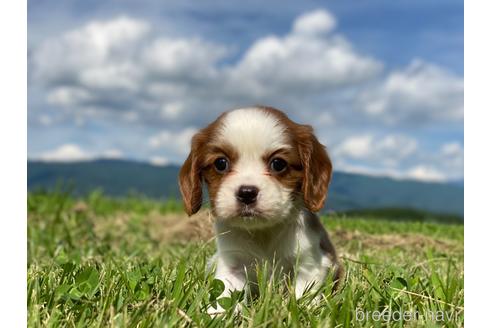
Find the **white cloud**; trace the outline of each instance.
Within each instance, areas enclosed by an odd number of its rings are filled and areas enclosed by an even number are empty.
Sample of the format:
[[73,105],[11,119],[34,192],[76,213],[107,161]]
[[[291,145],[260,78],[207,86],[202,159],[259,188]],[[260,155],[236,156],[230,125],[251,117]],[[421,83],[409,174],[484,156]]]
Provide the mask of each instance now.
[[43,114],[39,116],[39,123],[44,126],[50,126],[53,122],[53,120],[49,115]]
[[404,178],[408,178],[417,180],[426,181],[441,182],[447,180],[444,174],[436,169],[432,167],[424,165],[418,165],[408,170],[403,176]]
[[61,86],[54,89],[48,94],[47,99],[48,103],[67,107],[74,106],[87,101],[92,97],[89,92],[80,88],[76,87]]
[[[366,115],[366,119],[385,124],[402,124],[443,121],[460,122],[463,116],[463,79],[441,68],[417,59],[404,69],[393,71],[375,85],[354,87],[362,82],[375,82],[381,75],[382,63],[372,57],[357,52],[346,38],[336,31],[336,19],[328,10],[317,10],[300,15],[293,23],[291,32],[284,36],[271,35],[256,40],[235,63],[219,64],[230,52],[226,46],[196,38],[174,38],[152,34],[150,25],[144,21],[123,16],[111,20],[90,22],[80,28],[43,42],[33,50],[30,59],[31,74],[35,80],[46,88],[47,102],[65,109],[81,122],[85,116],[93,117],[95,112],[113,119],[150,124],[178,122],[196,125],[204,111],[213,116],[228,108],[259,103],[273,104],[295,109],[302,106],[303,111],[315,113],[330,106],[330,122],[346,121],[344,108],[359,107]],[[342,105],[339,97],[346,97]]]
[[80,121],[85,117],[92,118],[97,111],[99,118],[107,114],[111,118],[130,122],[151,123],[163,122],[175,120],[182,111],[176,104],[181,103],[192,93],[199,101],[201,97],[206,97],[213,85],[213,80],[223,81],[225,73],[217,68],[217,63],[227,52],[227,47],[199,39],[156,37],[150,34],[150,26],[144,21],[123,16],[105,21],[94,21],[60,36],[46,40],[33,50],[30,59],[30,75],[34,82],[45,88],[46,100],[49,104],[58,106]]
[[331,31],[335,28],[336,24],[336,18],[329,12],[325,10],[314,10],[316,11],[309,12],[300,16],[295,20],[293,28],[294,33],[299,34],[307,34],[314,35],[322,33],[326,33]]
[[340,145],[335,148],[335,154],[342,157],[345,156],[353,158],[363,158],[368,156],[371,152],[371,146],[373,142],[373,136],[369,135],[363,135],[361,136],[356,136],[350,137],[343,141]]
[[455,180],[463,179],[464,167],[464,150],[462,144],[458,142],[449,142],[442,145],[439,151],[433,160],[436,164],[442,167],[442,171],[446,173],[447,178]]
[[342,141],[334,150],[334,154],[339,157],[343,158],[358,159],[362,159],[370,161],[386,161],[386,163],[395,163],[413,154],[417,149],[417,141],[410,137],[402,135],[387,135],[381,138],[379,138],[374,135],[367,134],[365,135],[358,135],[350,137]]
[[452,157],[462,157],[463,155],[463,149],[460,143],[456,142],[452,142],[442,145],[441,150],[442,155]]
[[[434,154],[427,149],[419,148],[417,140],[404,135],[387,135],[380,137],[369,134],[350,137],[344,140],[334,148],[333,157],[337,169],[350,172],[379,176],[390,176],[397,179],[409,179],[438,182],[451,178],[448,164],[444,163],[442,156]],[[456,148],[448,145],[443,147],[445,149]]]
[[268,36],[260,39],[251,46],[237,65],[231,69],[231,78],[234,86],[244,86],[236,90],[259,95],[282,94],[289,97],[289,91],[295,96],[300,94],[304,95],[325,92],[340,86],[357,83],[374,77],[382,69],[382,64],[371,57],[362,55],[353,50],[349,42],[342,35],[330,33],[335,24],[333,16],[325,10],[319,10],[301,15],[294,23],[293,30],[284,37],[274,36]]
[[191,140],[193,136],[197,131],[197,129],[189,127],[181,131],[177,132],[167,131],[163,131],[151,137],[148,142],[150,147],[156,149],[158,148],[167,150],[177,154],[184,155],[188,154],[190,148]]
[[149,161],[152,165],[159,166],[164,166],[170,163],[169,159],[165,157],[161,156],[152,156]]
[[40,155],[33,158],[42,161],[66,162],[81,161],[86,161],[93,160],[98,158],[111,159],[120,159],[124,158],[124,153],[120,150],[115,148],[111,148],[97,153],[88,151],[76,144],[71,143],[67,143],[59,146],[54,149],[42,152]]
[[58,161],[62,162],[81,161],[89,160],[93,157],[89,153],[85,151],[75,144],[64,144],[53,150],[47,151],[41,154],[38,158],[44,161]]
[[142,52],[143,64],[151,74],[156,74],[167,79],[185,79],[210,78],[217,74],[215,66],[216,62],[226,54],[226,48],[220,45],[214,44],[198,39],[173,39],[161,38],[156,40],[148,47],[144,48]]
[[438,182],[449,180],[458,180],[463,178],[463,146],[458,142],[449,142],[436,147],[426,148],[415,139],[405,135],[387,135],[380,137],[370,134],[348,137],[333,148],[332,157],[336,170],[379,176],[388,176],[398,179],[409,179]]
[[463,79],[442,68],[419,60],[414,60],[409,66],[402,70],[393,71],[378,85],[368,89],[359,95],[358,100],[359,105],[368,116],[390,124],[413,123],[420,124],[450,122],[461,122],[463,118],[464,94],[463,96],[464,86]]
[[184,111],[184,105],[180,102],[172,102],[166,104],[162,106],[161,111],[161,117],[165,119],[172,120],[176,120]]
[[94,116],[94,110],[124,121],[131,114],[131,122],[159,123],[195,121],[204,110],[217,114],[226,109],[240,104],[269,103],[281,98],[296,101],[309,95],[324,94],[332,89],[358,83],[374,77],[381,70],[382,64],[373,58],[357,53],[343,36],[334,32],[336,21],[332,14],[325,10],[318,10],[299,16],[293,23],[292,31],[285,36],[272,36],[261,38],[252,44],[236,62],[225,65],[220,63],[230,52],[227,46],[195,38],[174,38],[167,36],[155,36],[147,22],[127,17],[119,17],[111,20],[90,22],[84,26],[43,42],[32,51],[31,67],[33,79],[45,87],[48,103],[59,106],[75,116]]
[[403,170],[396,168],[389,168],[349,164],[345,163],[343,166],[343,171],[353,173],[381,177],[390,177],[399,180],[417,180],[427,182],[442,182],[447,180],[446,176],[440,171],[432,167],[425,165],[419,165]]
[[[153,158],[155,163],[182,160],[188,152],[191,138],[196,131],[192,126],[202,127],[226,109],[255,104],[266,104],[285,109],[292,118],[315,126],[320,138],[330,144],[335,140],[344,139],[331,147],[335,159],[349,168],[395,176],[433,179],[462,177],[463,149],[459,142],[452,142],[431,150],[422,149],[419,127],[423,124],[439,125],[443,132],[451,126],[458,132],[463,119],[463,79],[441,67],[417,60],[406,67],[385,72],[379,60],[357,50],[345,36],[338,32],[336,19],[328,10],[316,10],[299,16],[293,21],[291,30],[285,35],[266,35],[256,40],[241,53],[233,55],[230,46],[194,37],[175,37],[157,34],[146,21],[123,16],[103,21],[92,21],[81,27],[40,43],[32,50],[28,60],[30,77],[46,103],[36,106],[43,109],[30,112],[31,120],[54,128],[70,120],[82,129],[85,124],[104,122],[121,129],[144,128],[142,148],[133,150],[141,157]],[[43,154],[49,158],[93,158],[96,153],[104,157],[104,152],[89,153],[78,146],[68,144]],[[114,149],[105,153],[117,158],[124,155]],[[129,140],[123,147],[136,147]]]
[[[34,78],[48,84],[72,84],[77,82],[89,85],[103,81],[107,83],[121,83],[121,78],[128,82],[129,78],[120,73],[119,79],[112,79],[117,71],[128,73],[126,67],[131,67],[128,54],[129,49],[133,49],[135,45],[148,31],[149,27],[146,22],[122,16],[109,21],[93,21],[79,29],[73,30],[57,38],[50,39],[44,42],[33,52],[32,61],[34,70],[33,74]],[[105,73],[111,76],[105,77]]]
[[135,59],[140,43],[146,36],[150,28],[146,22],[122,16],[111,20],[90,22],[80,28],[67,32],[60,36],[48,39],[43,42],[31,52],[29,74],[33,83],[44,88],[47,103],[63,110],[65,120],[71,118],[77,124],[83,124],[92,119],[117,113],[117,119],[123,119],[122,112],[134,108],[139,99],[138,93],[142,82],[142,71]]
[[134,92],[138,90],[139,76],[140,72],[138,67],[129,62],[123,62],[115,64],[108,63],[103,66],[87,67],[79,75],[80,84],[89,88],[93,88],[107,90],[115,89],[130,92]]

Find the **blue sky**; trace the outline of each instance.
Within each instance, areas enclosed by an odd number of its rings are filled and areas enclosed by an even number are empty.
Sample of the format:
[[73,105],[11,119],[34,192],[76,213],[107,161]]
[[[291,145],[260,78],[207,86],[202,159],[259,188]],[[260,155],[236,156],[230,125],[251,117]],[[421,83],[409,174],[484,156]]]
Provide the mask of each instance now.
[[69,161],[104,157],[137,159],[159,164],[180,163],[185,157],[191,135],[225,109],[262,103],[282,108],[295,120],[313,125],[321,141],[326,144],[337,170],[424,180],[458,180],[463,178],[463,2],[455,1],[251,1],[247,3],[231,1],[87,1],[32,1],[28,3],[28,157],[34,159]]

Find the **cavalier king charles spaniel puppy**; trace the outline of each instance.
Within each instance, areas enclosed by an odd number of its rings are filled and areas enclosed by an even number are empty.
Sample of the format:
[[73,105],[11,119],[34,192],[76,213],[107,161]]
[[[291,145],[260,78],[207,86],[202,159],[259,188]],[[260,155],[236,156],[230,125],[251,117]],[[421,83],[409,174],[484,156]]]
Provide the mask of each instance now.
[[[180,170],[179,183],[187,215],[195,214],[202,206],[202,183],[207,185],[216,236],[217,251],[210,263],[215,269],[215,277],[224,283],[225,289],[221,297],[227,297],[234,290],[254,289],[257,264],[266,261],[282,272],[291,276],[295,283],[295,293],[298,299],[309,288],[320,289],[330,273],[335,283],[341,278],[342,268],[337,259],[336,253],[326,231],[315,213],[323,208],[332,172],[332,164],[323,145],[314,136],[312,126],[296,124],[279,110],[268,107],[253,107],[233,110],[222,114],[216,120],[192,137],[190,154]],[[209,313],[225,311],[220,308],[209,309]]]

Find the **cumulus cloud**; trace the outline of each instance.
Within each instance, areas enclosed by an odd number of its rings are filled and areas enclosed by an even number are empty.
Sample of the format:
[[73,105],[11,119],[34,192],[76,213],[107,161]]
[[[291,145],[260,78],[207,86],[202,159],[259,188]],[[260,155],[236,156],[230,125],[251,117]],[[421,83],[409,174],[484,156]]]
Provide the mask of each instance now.
[[297,34],[303,34],[314,35],[327,33],[331,31],[335,28],[336,24],[336,18],[329,12],[325,10],[320,9],[299,16],[295,21],[293,27],[293,31]]
[[82,89],[78,87],[60,86],[53,89],[47,96],[47,100],[49,104],[53,104],[58,105],[65,107],[76,106],[80,104],[88,101],[91,99],[91,95],[89,91]]
[[215,66],[218,60],[222,58],[228,50],[223,46],[204,41],[196,38],[190,39],[180,39],[158,38],[149,46],[142,49],[142,66],[145,67],[150,75],[154,74],[164,79],[176,80],[178,82],[185,80],[208,80],[218,74],[217,70]]
[[348,163],[344,165],[344,171],[347,172],[366,175],[382,177],[390,177],[399,180],[417,180],[425,182],[443,182],[449,180],[444,173],[429,165],[418,165],[405,169],[401,169],[393,167],[388,168],[383,166],[375,166],[361,165]]
[[190,147],[191,139],[197,131],[197,129],[189,127],[181,131],[177,132],[166,131],[162,131],[157,134],[153,136],[149,139],[149,146],[155,149],[164,148],[170,150],[178,154],[184,155],[188,154]]
[[340,156],[347,156],[353,158],[363,158],[369,155],[371,151],[371,145],[373,141],[373,136],[369,135],[364,135],[360,136],[356,136],[350,137],[345,140],[336,148],[335,153]]
[[417,180],[426,181],[442,182],[446,180],[446,176],[441,172],[432,167],[425,165],[418,165],[411,168],[404,173],[403,177]]
[[180,102],[170,102],[172,103],[167,103],[163,105],[160,111],[161,117],[166,120],[176,120],[184,111],[184,107],[182,103]]
[[395,164],[399,161],[415,153],[418,144],[416,140],[410,137],[402,135],[387,135],[379,138],[374,135],[367,134],[365,135],[358,135],[350,137],[342,141],[334,150],[334,154],[342,158],[357,159],[363,159],[373,161],[381,161],[381,164]]
[[449,142],[442,145],[439,151],[436,156],[433,160],[441,168],[441,172],[445,172],[446,178],[454,180],[458,180],[463,178],[464,170],[464,150],[462,144],[458,142]]
[[45,89],[47,103],[66,111],[67,117],[104,118],[149,124],[165,123],[170,120],[177,120],[183,112],[178,107],[186,106],[186,97],[209,94],[214,80],[221,81],[223,77],[217,67],[217,63],[227,52],[227,47],[195,38],[171,38],[152,34],[150,26],[144,21],[124,16],[109,20],[90,22],[82,27],[45,41],[32,51],[30,58],[30,74],[33,81]]
[[170,163],[169,159],[165,157],[161,156],[152,156],[149,161],[152,165],[159,166],[164,166]]
[[[283,35],[266,35],[257,39],[238,55],[230,46],[196,37],[161,35],[146,21],[125,16],[103,21],[92,21],[76,29],[45,40],[29,52],[29,79],[45,98],[36,111],[30,110],[30,122],[38,122],[38,126],[54,128],[60,124],[67,123],[82,127],[93,122],[104,122],[114,127],[134,128],[139,127],[147,132],[139,136],[141,143],[134,142],[121,148],[127,150],[137,144],[143,145],[134,151],[157,165],[183,160],[189,149],[190,140],[196,129],[211,121],[222,111],[240,106],[265,104],[283,108],[294,119],[314,125],[321,139],[328,144],[338,169],[432,180],[459,178],[463,167],[463,149],[460,141],[444,143],[436,149],[427,149],[419,136],[419,127],[437,125],[444,131],[451,125],[459,126],[463,119],[463,79],[443,68],[421,60],[414,60],[407,67],[386,71],[382,62],[368,54],[362,53],[337,29],[337,19],[328,10],[315,10],[301,15],[293,21],[290,31]],[[74,144],[65,144],[56,149],[45,152],[40,157],[47,160],[76,160],[105,156],[104,152],[89,152]],[[124,153],[109,145],[106,157],[116,158],[125,157]]]
[[425,181],[441,182],[447,180],[460,180],[463,176],[463,146],[458,142],[449,142],[433,147],[424,146],[415,138],[400,134],[389,134],[380,136],[372,134],[365,134],[346,137],[334,147],[331,155],[336,168],[351,172],[380,176],[390,176],[397,179],[411,179]]
[[404,69],[391,72],[382,82],[360,94],[357,100],[361,109],[371,117],[377,118],[387,123],[394,124],[405,122],[411,122],[419,124],[442,122],[462,122],[463,118],[464,96],[464,86],[463,79],[435,65],[419,60],[415,60]]
[[62,162],[85,161],[92,160],[97,158],[112,159],[120,159],[124,157],[123,153],[120,149],[111,148],[98,153],[91,152],[84,149],[76,144],[71,143],[67,143],[59,146],[54,149],[42,152],[40,155],[35,157],[37,160],[46,161]]
[[136,44],[149,30],[148,23],[126,17],[119,17],[112,20],[104,21],[93,21],[78,29],[68,32],[61,36],[47,40],[32,52],[33,78],[49,85],[65,85],[78,84],[89,87],[132,87],[134,82],[131,75],[132,67],[129,54]]
[[40,115],[38,119],[39,119],[39,123],[44,126],[49,126],[53,123],[53,119],[49,115],[43,114],[41,115]]
[[90,116],[108,114],[117,119],[124,119],[130,116],[134,122],[166,124],[170,121],[179,121],[185,124],[194,123],[197,113],[205,111],[214,114],[239,104],[271,102],[281,98],[297,99],[311,95],[323,94],[339,87],[358,83],[373,77],[381,70],[382,64],[373,58],[356,52],[343,36],[334,32],[336,21],[332,14],[325,10],[317,10],[300,16],[293,24],[292,31],[283,37],[273,35],[259,39],[250,46],[237,62],[226,65],[220,64],[231,52],[226,46],[196,38],[175,38],[153,34],[150,26],[144,21],[126,17],[119,17],[112,20],[91,22],[82,27],[46,41],[33,51],[31,63],[33,79],[46,87],[48,103],[82,116]]
[[76,144],[63,144],[55,149],[48,151],[42,153],[38,158],[44,161],[58,161],[63,162],[78,161],[82,161],[89,160],[93,157],[89,153],[82,149]]
[[462,158],[463,156],[463,148],[460,143],[456,142],[451,142],[443,145],[442,145],[441,149],[441,153],[443,156],[450,157]]
[[[213,116],[228,108],[257,103],[279,104],[289,108],[300,108],[313,114],[320,113],[327,104],[336,109],[328,113],[331,122],[344,119],[348,108],[357,107],[368,116],[386,124],[413,122],[457,121],[463,118],[463,79],[434,65],[416,60],[406,68],[389,73],[385,78],[381,78],[383,64],[375,58],[359,53],[345,37],[336,31],[336,18],[327,10],[316,10],[301,15],[293,22],[291,31],[284,36],[270,35],[259,39],[252,44],[237,61],[226,65],[221,63],[232,52],[226,46],[197,38],[180,38],[156,35],[145,21],[123,16],[111,20],[90,22],[80,28],[43,42],[33,50],[30,58],[31,76],[46,89],[48,103],[63,109],[75,116],[101,117],[106,115],[113,119],[151,124],[177,122],[187,125],[197,124],[204,111]],[[371,81],[374,86],[354,89],[357,84]],[[347,94],[348,100],[340,101]]]
[[464,151],[462,143],[455,141],[440,144],[437,148],[427,149],[421,149],[417,152],[417,156],[412,162],[412,167],[408,168],[406,173],[409,177],[420,180],[439,181],[451,180],[456,181],[463,179],[464,169]]
[[425,181],[442,182],[448,180],[462,180],[464,163],[463,146],[458,142],[449,142],[430,148],[420,144],[417,139],[404,135],[395,135],[391,134],[380,136],[369,134],[350,136],[336,145],[331,154],[336,168],[349,172],[379,176],[388,176],[398,179],[411,179]]
[[351,84],[355,84],[373,77],[381,70],[382,64],[373,58],[357,53],[343,36],[331,32],[335,25],[335,18],[324,9],[301,15],[294,23],[293,30],[283,37],[273,35],[262,38],[255,42],[247,51],[236,67],[231,70],[231,79],[237,87],[242,83],[243,87],[235,90],[263,96],[270,94],[281,94],[285,97],[291,95],[297,96],[301,95],[305,96],[329,91],[337,87]]
[[[271,35],[255,40],[235,62],[224,64],[231,51],[227,46],[195,37],[188,38],[157,35],[147,22],[124,16],[105,21],[95,21],[60,36],[48,39],[32,50],[30,58],[30,74],[34,81],[46,89],[46,102],[65,111],[66,116],[84,122],[83,117],[116,120],[146,124],[162,124],[167,127],[176,122],[185,126],[202,124],[207,121],[203,113],[213,117],[228,108],[259,103],[271,104],[292,109],[301,109],[310,115],[330,117],[330,123],[347,120],[347,113],[358,107],[366,116],[358,118],[372,120],[388,125],[447,121],[458,122],[463,118],[463,79],[432,64],[416,60],[407,67],[382,76],[383,64],[375,58],[358,52],[344,36],[336,31],[336,18],[327,10],[316,10],[301,15],[293,22],[291,31],[283,36]],[[354,88],[362,82],[367,82],[362,87]],[[328,104],[330,112],[323,113]]]

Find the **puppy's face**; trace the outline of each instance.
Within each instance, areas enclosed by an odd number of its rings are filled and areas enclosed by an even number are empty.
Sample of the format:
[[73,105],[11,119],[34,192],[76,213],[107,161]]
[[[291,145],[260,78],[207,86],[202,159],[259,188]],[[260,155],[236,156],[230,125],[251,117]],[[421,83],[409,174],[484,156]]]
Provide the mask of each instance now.
[[216,219],[227,222],[232,225],[253,229],[274,225],[289,217],[292,211],[304,207],[316,212],[323,206],[331,174],[331,163],[323,147],[312,133],[311,127],[294,123],[283,113],[272,108],[251,108],[235,110],[224,114],[211,124],[193,137],[191,151],[180,172],[180,187],[187,212],[190,216],[200,208],[202,200],[202,181],[207,184],[212,209]]

